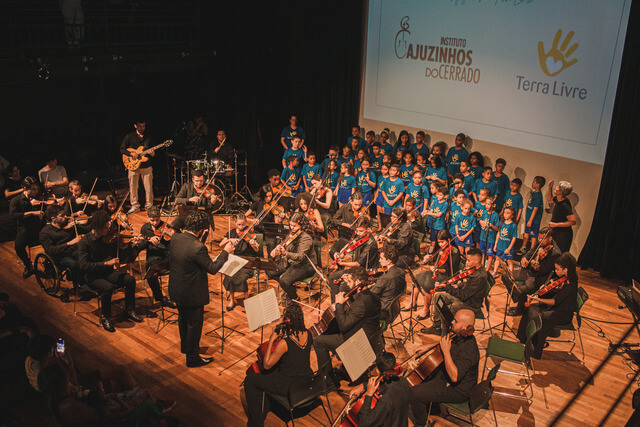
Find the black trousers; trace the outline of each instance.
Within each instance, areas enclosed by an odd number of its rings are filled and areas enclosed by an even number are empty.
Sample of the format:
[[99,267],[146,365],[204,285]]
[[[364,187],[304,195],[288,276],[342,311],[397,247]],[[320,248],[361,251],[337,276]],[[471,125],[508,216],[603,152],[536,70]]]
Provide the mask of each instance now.
[[330,353],[331,351],[335,351],[339,346],[345,342],[345,340],[342,334],[334,334],[332,335],[321,335],[314,339],[313,342],[314,349],[316,353],[318,366],[318,371],[324,373],[325,375],[331,371],[332,367]]
[[128,311],[135,309],[135,288],[136,282],[134,277],[129,274],[116,271],[114,271],[104,278],[94,278],[88,282],[89,287],[99,292],[100,296],[103,316],[108,319],[111,317],[111,298],[115,290],[124,287],[125,291],[125,310]]
[[199,345],[203,326],[204,306],[188,306],[178,305],[178,321],[179,333],[181,341],[181,352],[186,354],[186,361],[189,362],[195,361],[199,355]]
[[[340,280],[342,276],[345,272],[345,269],[338,269],[338,270],[330,274],[328,278],[329,283],[330,295],[332,304],[335,300],[335,294],[342,292],[347,292],[350,290],[348,286],[345,282]],[[338,284],[334,284],[335,280],[339,280]]]
[[54,260],[59,269],[64,270],[62,269],[67,269],[69,272],[69,278],[73,282],[74,288],[78,285],[79,279],[78,262],[76,258],[68,256],[63,256],[65,257],[55,258]]
[[288,392],[291,386],[296,382],[302,379],[298,377],[289,377],[277,372],[269,373],[251,373],[246,376],[244,383],[244,390],[247,404],[248,414],[248,419],[247,426],[263,426],[266,417],[270,409],[270,399],[265,395],[263,400],[264,391],[282,396],[288,396]]
[[463,394],[449,386],[447,381],[441,370],[433,378],[415,386],[410,389],[410,402],[412,413],[411,418],[415,426],[423,426],[426,424],[429,407],[431,403],[463,403],[467,398]]
[[297,264],[291,265],[286,268],[280,268],[276,271],[267,271],[267,276],[271,279],[278,280],[280,286],[290,299],[298,299],[297,291],[294,285],[295,282],[302,280],[312,275],[315,271],[308,261]]
[[[155,301],[160,302],[163,300],[163,293],[160,282],[159,278],[155,275],[148,278],[147,283],[152,291],[153,296]],[[146,265],[147,269],[151,266],[158,265],[158,264],[167,263],[168,268],[168,260],[164,258],[158,257],[147,257],[146,261]]]
[[531,305],[525,312],[518,327],[517,336],[520,342],[525,343],[527,339],[526,330],[528,323],[539,315],[541,316],[542,324],[541,330],[533,340],[534,348],[532,357],[540,359],[543,351],[546,340],[556,326],[570,323],[572,321],[573,313],[566,315],[561,313],[557,313],[552,310],[545,310],[542,305],[537,303]]
[[29,246],[35,246],[39,245],[39,230],[32,229],[25,227],[18,227],[16,233],[14,245],[15,250],[16,254],[20,259],[25,267],[31,267],[31,262],[26,249]]
[[524,305],[527,299],[527,295],[533,294],[539,287],[536,282],[536,278],[530,274],[529,270],[524,268],[515,268],[513,274],[513,276],[516,281],[522,281],[523,285],[518,285],[507,280],[503,280],[505,286],[511,293],[513,301],[517,303],[517,308],[520,310],[524,310]]

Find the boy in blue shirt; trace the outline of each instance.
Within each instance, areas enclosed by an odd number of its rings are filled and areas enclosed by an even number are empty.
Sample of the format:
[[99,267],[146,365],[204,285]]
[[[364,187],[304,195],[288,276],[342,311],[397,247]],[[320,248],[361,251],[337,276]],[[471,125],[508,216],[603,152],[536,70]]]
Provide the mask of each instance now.
[[464,192],[461,190],[457,190],[454,194],[454,201],[450,203],[449,209],[450,213],[449,220],[449,231],[452,236],[456,236],[455,227],[455,222],[458,215],[461,213],[462,203],[465,199]]
[[487,196],[484,202],[484,209],[482,215],[478,221],[481,229],[480,237],[479,248],[486,256],[487,263],[486,267],[487,271],[491,271],[493,261],[494,251],[493,249],[495,244],[496,234],[499,228],[500,222],[499,216],[494,207],[494,198],[490,196]]
[[298,160],[297,165],[297,171],[299,175],[301,167],[305,159],[307,150],[307,146],[300,147],[301,143],[301,139],[299,136],[295,136],[291,142],[293,147],[286,149],[282,159],[282,163],[283,169],[287,169],[287,164],[288,158],[292,155],[296,156]]
[[[504,205],[503,209],[510,206],[514,208],[515,212],[516,212],[514,221],[517,225],[519,223],[523,209],[523,199],[520,190],[522,182],[519,178],[515,178],[511,181],[510,188],[510,192],[506,196],[504,200]],[[501,212],[501,216],[503,216],[503,212]]]
[[[489,190],[485,188],[480,191],[478,195],[478,201],[474,205],[472,212],[475,216],[478,221],[484,216],[485,212],[485,202],[488,197],[490,197]],[[480,227],[476,227],[474,231],[474,242],[476,247],[480,247],[479,246],[481,231]]]
[[468,249],[473,247],[473,233],[476,227],[476,222],[474,217],[471,213],[473,202],[468,199],[464,199],[462,203],[461,210],[455,221],[455,241],[460,249],[462,254],[465,254]]
[[[515,244],[517,236],[517,227],[512,218],[515,216],[515,211],[513,207],[506,207],[504,210],[504,220],[499,229],[497,238],[494,247],[494,252],[496,253],[496,257],[506,261],[510,271],[513,272],[513,248]],[[492,275],[496,278],[498,274],[497,271],[500,263],[496,260]]]
[[543,176],[535,176],[531,185],[533,191],[527,203],[525,215],[525,227],[522,246],[518,252],[519,255],[524,255],[527,251],[526,247],[530,237],[531,239],[531,248],[535,248],[537,244],[543,209],[543,198],[541,190],[545,186],[546,180]]
[[487,166],[483,169],[482,178],[475,181],[474,188],[470,193],[474,200],[477,201],[479,192],[484,188],[488,188],[490,192],[490,196],[496,196],[497,192],[497,184],[491,179],[492,175],[492,168],[489,166]]
[[457,134],[454,144],[456,144],[448,150],[445,161],[447,165],[449,179],[453,179],[453,177],[456,173],[460,172],[460,162],[468,158],[469,152],[462,146],[466,139],[466,135],[462,133]]
[[353,165],[353,158],[354,156],[350,145],[345,145],[347,146],[344,146],[342,151],[343,151],[342,155],[338,156],[337,161],[339,166],[346,162],[351,162]]
[[284,149],[288,149],[292,147],[292,141],[294,137],[298,137],[301,139],[301,143],[303,146],[306,135],[304,131],[301,127],[297,125],[297,115],[291,115],[289,119],[290,125],[284,127],[281,133],[281,143]]
[[468,192],[474,191],[474,185],[476,180],[470,170],[471,166],[470,161],[467,159],[460,162],[460,172],[463,176],[463,180],[464,184],[463,188]]
[[417,153],[428,155],[430,150],[424,142],[425,138],[425,131],[417,131],[415,139],[415,143],[411,144],[409,148],[415,156]]
[[376,175],[376,178],[380,176],[381,171],[381,167],[384,162],[384,155],[381,150],[379,142],[374,142],[371,147],[371,157],[370,155],[371,162],[371,166]]
[[375,140],[375,132],[371,130],[366,133],[365,138],[365,147],[367,154],[371,154],[372,152],[372,145],[374,144]]
[[372,199],[373,191],[376,186],[376,180],[375,173],[371,170],[370,163],[369,159],[365,157],[361,164],[362,168],[360,172],[356,174],[357,178],[357,184],[363,196],[363,206],[367,207],[370,206]]
[[431,247],[429,252],[433,253],[436,243],[438,231],[445,229],[445,215],[449,206],[446,200],[446,187],[442,186],[437,186],[436,194],[432,199],[429,209],[421,214],[427,216],[431,219],[430,224],[431,229],[430,234]]
[[465,198],[468,198],[468,192],[463,188],[464,186],[463,178],[462,174],[458,173],[454,176],[453,180],[453,184],[449,191],[449,202],[451,203],[456,200],[455,199],[455,193],[457,190],[461,190],[464,192]]
[[311,151],[307,153],[307,163],[303,165],[301,172],[303,182],[305,191],[309,192],[312,186],[311,179],[315,174],[321,175],[321,170],[320,165],[316,164],[316,154]]
[[298,163],[298,159],[295,155],[291,155],[286,159],[288,164],[283,171],[280,177],[281,183],[285,186],[286,190],[284,193],[285,196],[294,196],[297,194],[300,184],[301,179],[297,169]]
[[412,181],[407,186],[405,190],[406,195],[412,197],[415,201],[415,206],[417,207],[418,211],[422,213],[426,209],[427,209],[429,197],[429,189],[424,185],[422,183],[423,176],[421,171],[413,171]]
[[393,208],[397,207],[401,207],[401,200],[404,194],[404,185],[401,179],[398,177],[400,168],[397,164],[392,164],[389,169],[389,177],[383,181],[380,189],[384,200],[384,214],[390,215]]
[[347,145],[350,146],[353,152],[357,152],[357,150],[362,148],[366,148],[366,142],[360,135],[360,130],[361,130],[359,125],[354,125],[352,128],[352,136],[347,137]]
[[335,145],[334,145],[329,148],[328,156],[324,159],[320,165],[321,166],[321,170],[323,174],[327,169],[327,168],[329,161],[333,160],[337,160],[338,155],[339,147]]
[[405,187],[412,181],[413,163],[413,155],[408,149],[404,154],[403,158],[404,162],[400,168],[400,177],[402,180]]
[[497,193],[493,193],[496,197],[496,210],[501,211],[504,204],[504,200],[509,189],[510,185],[510,180],[508,176],[503,172],[505,168],[506,164],[506,159],[498,158],[495,165],[495,171],[493,174],[491,179],[496,183],[497,187]]

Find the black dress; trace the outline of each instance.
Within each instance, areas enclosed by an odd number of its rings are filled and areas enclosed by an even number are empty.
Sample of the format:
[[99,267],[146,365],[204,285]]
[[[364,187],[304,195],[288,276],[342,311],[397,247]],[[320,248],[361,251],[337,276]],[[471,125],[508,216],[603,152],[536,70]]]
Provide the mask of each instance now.
[[[223,285],[228,292],[248,292],[248,286],[247,281],[253,273],[253,269],[247,268],[241,268],[233,277],[225,276],[223,280]],[[256,257],[258,254],[249,243],[242,239],[236,246],[234,253],[239,256],[247,256]],[[239,237],[236,229],[232,229],[226,236],[228,238],[235,239]]]

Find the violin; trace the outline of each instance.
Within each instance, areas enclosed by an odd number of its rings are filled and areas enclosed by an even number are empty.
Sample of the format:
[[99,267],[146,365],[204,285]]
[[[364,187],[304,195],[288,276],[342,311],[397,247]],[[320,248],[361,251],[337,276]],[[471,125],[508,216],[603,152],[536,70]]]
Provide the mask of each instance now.
[[287,246],[291,244],[297,237],[301,235],[302,231],[300,228],[297,232],[291,231],[284,241],[276,247],[276,249],[280,248],[278,252],[279,256],[282,256],[284,251],[285,251]]
[[451,254],[451,241],[449,241],[446,246],[438,251],[439,252],[438,258],[435,264],[435,268],[433,272],[432,279],[436,281],[437,271],[438,269],[443,267],[449,258]]
[[477,267],[473,267],[463,271],[449,278],[442,282],[438,288],[432,289],[429,293],[434,294],[438,291],[436,290],[457,282],[469,276],[477,271]]
[[[378,267],[380,268],[375,268],[366,270],[366,273],[369,279],[370,280],[378,277],[385,273],[387,271],[387,267]],[[342,278],[337,279],[333,280],[333,284],[335,285],[339,284],[342,280]]]
[[367,212],[367,208],[363,206],[360,209],[356,210],[353,211],[354,218],[358,218],[362,215],[366,218],[370,219],[370,215]]
[[76,203],[79,204],[85,204],[96,205],[100,201],[97,195],[91,195],[91,196],[86,193],[84,193],[80,196],[75,198]]
[[333,260],[332,265],[333,266],[337,265],[337,261],[341,258],[350,253],[368,241],[369,237],[370,236],[365,236],[351,244],[342,249],[338,254],[338,257]]
[[561,290],[564,284],[568,282],[568,276],[562,276],[554,281],[549,282],[549,283],[544,285],[533,294],[529,296],[525,304],[526,307],[529,307],[531,303],[531,297],[541,296],[553,290]]
[[172,229],[167,227],[162,227],[164,228],[159,228],[152,230],[154,231],[154,235],[159,237],[167,241],[170,241],[175,232],[176,231]]
[[280,205],[269,203],[265,203],[264,206],[265,211],[269,211],[275,216],[283,215],[285,213],[284,211],[284,207]]
[[[257,349],[256,348],[257,361],[251,364],[249,368],[247,369],[246,374],[255,373],[260,373],[271,370],[265,370],[263,363],[267,352],[268,348],[269,341],[267,340],[259,345]],[[278,344],[284,337],[289,335],[288,330],[291,322],[289,318],[285,317],[282,322],[275,327],[275,331],[278,335],[275,339],[272,345],[271,350],[272,354],[274,352]]]
[[203,196],[207,198],[211,198],[213,196],[217,197],[212,186],[209,184],[207,184],[200,188],[194,187],[197,194],[201,197]]
[[53,195],[50,195],[45,198],[39,199],[33,198],[35,199],[30,199],[30,202],[32,206],[43,205],[51,205],[59,203],[65,199],[63,198],[57,198]]
[[132,231],[133,229],[132,225],[129,223],[128,219],[128,215],[119,210],[117,211],[111,215],[111,220],[114,221],[122,228]]
[[89,218],[88,216],[83,214],[77,217],[67,217],[69,220],[68,224],[64,227],[62,228],[65,229],[69,229],[73,228],[78,225],[85,225],[89,222]]

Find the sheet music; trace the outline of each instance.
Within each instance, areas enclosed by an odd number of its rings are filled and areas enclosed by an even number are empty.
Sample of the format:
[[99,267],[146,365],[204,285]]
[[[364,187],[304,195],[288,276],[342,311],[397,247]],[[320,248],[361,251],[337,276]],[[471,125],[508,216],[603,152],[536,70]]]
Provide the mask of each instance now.
[[358,378],[375,362],[376,356],[363,329],[360,329],[351,337],[335,350],[337,353],[344,365],[352,381],[354,381]]
[[229,254],[228,259],[219,271],[221,273],[225,275],[230,277],[236,274],[242,267],[248,263],[248,261],[240,257],[233,254]]
[[276,294],[274,288],[270,288],[263,292],[245,300],[244,304],[249,328],[252,332],[263,326],[271,323],[281,317],[280,309],[277,300]]

